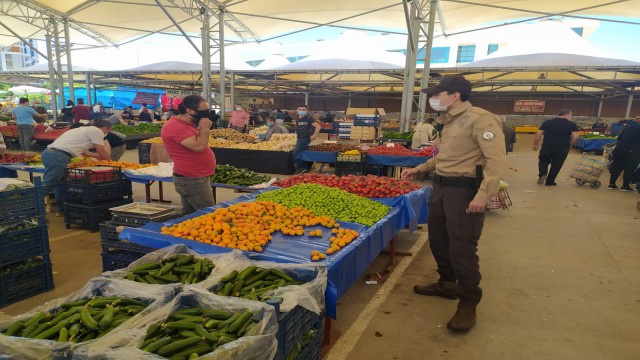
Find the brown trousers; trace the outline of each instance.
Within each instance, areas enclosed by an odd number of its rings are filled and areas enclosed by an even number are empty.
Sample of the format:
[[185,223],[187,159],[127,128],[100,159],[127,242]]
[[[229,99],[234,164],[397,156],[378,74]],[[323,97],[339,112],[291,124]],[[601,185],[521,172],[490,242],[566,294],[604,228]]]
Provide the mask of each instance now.
[[433,192],[429,207],[428,226],[430,248],[436,261],[441,281],[447,281],[458,282],[457,292],[461,301],[474,304],[479,303],[482,296],[482,291],[479,287],[481,276],[479,269],[479,258],[477,254],[477,246],[482,230],[485,217],[484,213],[466,213],[467,206],[476,194],[476,189],[468,187],[457,187],[434,184]]

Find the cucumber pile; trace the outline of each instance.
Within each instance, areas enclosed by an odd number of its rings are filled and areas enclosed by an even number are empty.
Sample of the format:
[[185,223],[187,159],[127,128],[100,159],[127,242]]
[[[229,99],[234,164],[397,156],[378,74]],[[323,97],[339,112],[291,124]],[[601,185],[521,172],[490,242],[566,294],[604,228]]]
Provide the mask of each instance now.
[[271,298],[264,295],[268,291],[287,286],[304,284],[302,281],[298,281],[281,271],[274,269],[266,269],[258,267],[252,265],[239,272],[235,270],[222,278],[216,292],[217,295],[239,297],[256,301],[265,301]]
[[244,311],[233,314],[223,310],[219,310],[196,308],[185,308],[172,313],[166,322],[152,325],[148,328],[146,336],[140,348],[146,351],[174,360],[181,360],[192,359],[214,351],[217,347],[241,338],[257,324],[252,318],[254,314],[250,311]]
[[229,165],[216,165],[216,169],[215,173],[211,178],[211,183],[245,186],[250,186],[260,184],[269,181],[270,177],[265,175],[261,175],[258,173],[245,169],[239,168]]
[[58,309],[48,312],[41,312],[29,319],[16,321],[3,333],[8,336],[15,336],[38,339],[56,340],[62,342],[69,341],[79,343],[98,338],[103,336],[146,308],[148,304],[138,300],[128,298],[106,297],[96,297],[63,304]]
[[126,274],[126,279],[132,281],[150,284],[169,284],[173,283],[194,284],[204,280],[211,272],[215,266],[208,258],[195,258],[194,255],[178,254],[180,255],[174,255],[156,262],[141,265],[136,267]]

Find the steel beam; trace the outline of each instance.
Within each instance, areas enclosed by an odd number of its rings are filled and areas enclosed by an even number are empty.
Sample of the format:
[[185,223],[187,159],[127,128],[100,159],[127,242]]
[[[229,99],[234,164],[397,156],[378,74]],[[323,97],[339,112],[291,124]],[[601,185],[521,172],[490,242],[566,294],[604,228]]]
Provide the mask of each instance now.
[[62,67],[62,62],[61,49],[59,35],[60,34],[58,26],[58,20],[51,18],[50,22],[52,25],[54,37],[53,38],[55,50],[55,57],[56,63],[57,73],[59,80],[59,95],[63,106],[65,102],[64,89],[64,85]]
[[[438,4],[438,0],[430,0],[430,4],[427,34],[427,38],[424,63],[421,82],[421,89],[428,87],[431,67],[430,64],[432,52],[433,38],[434,32],[436,11]],[[420,92],[419,96],[418,109],[418,120],[424,120],[426,111],[427,98],[427,94]]]
[[[69,29],[69,20],[63,20],[64,27],[65,43],[67,62],[67,71],[69,90],[69,95],[72,100],[74,97],[74,87],[73,72],[71,50],[71,45]],[[90,103],[89,101],[89,106],[91,106]]]
[[[53,117],[54,122],[57,121],[57,113],[58,105],[57,101],[58,99],[56,85],[54,69],[53,58],[53,53],[51,41],[51,36],[48,32],[45,37],[46,42],[49,77],[49,88],[51,92],[51,100],[52,105]],[[64,107],[64,104],[61,105]]]
[[[221,8],[218,15],[219,37],[218,35],[219,51],[219,57],[220,61],[219,68],[219,93],[220,97],[218,101],[223,116],[225,112],[226,96],[225,92],[226,88],[226,81],[225,58],[225,35],[224,31],[225,25],[225,10]],[[206,59],[210,62],[210,58]],[[233,107],[233,103],[229,105]]]
[[202,75],[201,73],[202,81],[203,97],[207,102],[211,102],[211,72],[210,49],[211,43],[210,45],[209,29],[210,13],[204,6],[201,10],[201,14],[203,17],[203,24],[201,29],[202,41]]

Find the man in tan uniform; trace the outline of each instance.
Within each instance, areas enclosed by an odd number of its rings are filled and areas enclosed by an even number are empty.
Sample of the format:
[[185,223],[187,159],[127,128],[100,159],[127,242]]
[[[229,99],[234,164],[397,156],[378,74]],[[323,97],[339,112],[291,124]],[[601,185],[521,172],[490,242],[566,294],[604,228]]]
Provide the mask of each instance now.
[[429,101],[432,108],[441,114],[435,123],[440,132],[437,142],[439,154],[425,163],[402,173],[402,178],[410,178],[420,172],[434,171],[433,192],[430,202],[428,221],[429,243],[438,267],[439,281],[425,286],[414,285],[414,292],[428,296],[438,296],[450,299],[459,299],[457,311],[446,326],[453,331],[467,331],[476,324],[476,307],[483,295],[480,286],[479,259],[477,255],[477,244],[482,231],[486,206],[491,197],[499,190],[499,182],[506,169],[505,141],[499,117],[480,108],[474,107],[467,101],[471,93],[471,84],[464,77],[457,75],[445,75],[438,85],[421,90],[432,95]]

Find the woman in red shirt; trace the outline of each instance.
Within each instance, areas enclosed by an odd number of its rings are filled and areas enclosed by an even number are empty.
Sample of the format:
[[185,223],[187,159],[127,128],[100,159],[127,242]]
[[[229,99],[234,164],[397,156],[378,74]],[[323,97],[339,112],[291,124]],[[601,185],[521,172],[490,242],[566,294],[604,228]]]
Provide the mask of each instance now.
[[215,116],[208,103],[201,97],[197,95],[190,95],[185,97],[179,107],[179,113],[171,118],[162,128],[161,135],[165,148],[174,163],[173,172],[173,179],[176,191],[180,195],[182,205],[181,214],[184,215],[215,204],[211,188],[210,178],[215,172],[216,158],[208,144],[209,138],[209,132]]

